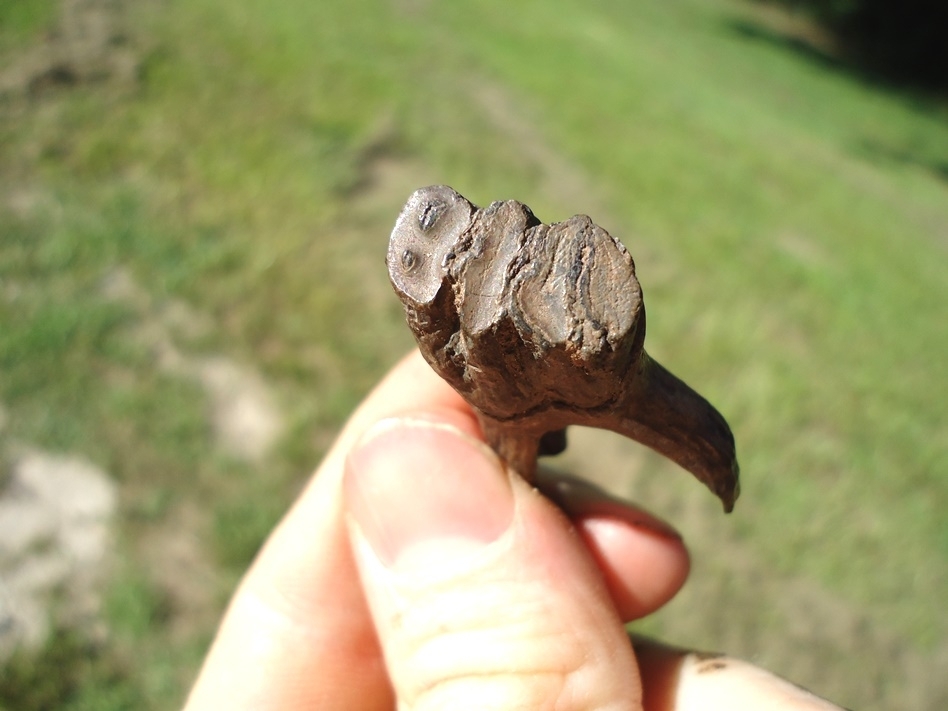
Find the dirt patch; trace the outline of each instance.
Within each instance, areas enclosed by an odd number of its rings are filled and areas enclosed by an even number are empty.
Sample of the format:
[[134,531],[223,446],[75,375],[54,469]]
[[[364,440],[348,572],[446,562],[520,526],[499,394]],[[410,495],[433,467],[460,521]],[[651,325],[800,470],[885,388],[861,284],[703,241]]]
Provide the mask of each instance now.
[[212,405],[214,430],[218,443],[224,450],[241,459],[252,461],[261,461],[278,438],[283,428],[282,418],[273,401],[270,391],[260,375],[250,368],[240,366],[226,358],[218,356],[193,361],[186,364],[186,369],[196,377],[209,395]]
[[185,640],[193,638],[196,629],[203,629],[220,614],[219,592],[222,586],[218,567],[208,554],[206,544],[207,514],[188,502],[169,512],[160,525],[144,530],[138,544],[139,555],[147,560],[149,579],[161,595],[172,613],[167,618],[168,632],[174,637]]
[[[98,639],[106,633],[102,612],[103,597],[113,573],[121,581],[121,558],[116,556],[113,526],[119,499],[115,485],[107,474],[81,458],[51,455],[10,442],[5,431],[10,413],[0,406],[0,454],[12,452],[9,466],[0,470],[0,665],[15,650],[40,648],[53,628],[66,627]],[[191,355],[186,346],[214,330],[211,321],[182,301],[156,299],[137,284],[129,273],[120,269],[110,273],[100,286],[105,297],[125,304],[136,316],[134,330],[126,336],[144,345],[153,356],[155,369],[197,382],[207,395],[208,414],[219,448],[231,457],[256,463],[267,456],[284,429],[284,417],[268,384],[258,372],[221,355]],[[122,530],[136,538],[120,550],[143,558],[150,589],[158,593],[155,602],[167,616],[168,635],[188,643],[220,613],[221,572],[207,552],[209,511],[189,503],[174,503],[159,516],[146,515]]]
[[284,419],[270,388],[259,373],[222,355],[194,356],[184,353],[177,345],[176,338],[195,338],[211,329],[207,319],[183,302],[173,300],[163,304],[156,304],[149,294],[135,283],[130,274],[123,270],[115,270],[105,281],[103,287],[106,296],[131,306],[140,315],[135,337],[151,351],[159,368],[174,375],[194,380],[201,385],[208,397],[213,429],[218,446],[229,455],[246,461],[259,462],[266,456],[284,431]]
[[53,89],[91,82],[108,83],[119,86],[130,86],[137,82],[141,52],[128,31],[124,16],[126,3],[121,0],[61,0],[59,20],[40,44],[19,53],[0,74],[0,95],[39,95]]
[[57,622],[87,628],[98,620],[101,604],[99,585],[107,566],[111,549],[111,528],[116,506],[115,485],[104,471],[77,457],[58,456],[30,450],[17,457],[0,492],[0,659],[6,656],[19,646],[36,647],[45,640],[51,624],[50,609],[56,609]]

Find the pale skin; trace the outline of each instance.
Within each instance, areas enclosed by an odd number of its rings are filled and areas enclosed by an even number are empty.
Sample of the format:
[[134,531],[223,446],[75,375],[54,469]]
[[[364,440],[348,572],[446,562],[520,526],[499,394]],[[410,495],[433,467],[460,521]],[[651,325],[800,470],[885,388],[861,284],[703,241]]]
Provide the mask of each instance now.
[[682,541],[670,526],[630,504],[619,502],[576,480],[543,474],[540,485],[559,505],[506,469],[485,445],[475,417],[463,400],[414,353],[398,364],[357,409],[305,490],[275,529],[235,593],[187,703],[185,711],[236,710],[274,711],[337,710],[511,709],[692,711],[761,709],[811,711],[839,708],[751,665],[725,657],[711,658],[641,640],[630,645],[623,624],[651,613],[672,598],[687,578],[690,559]]

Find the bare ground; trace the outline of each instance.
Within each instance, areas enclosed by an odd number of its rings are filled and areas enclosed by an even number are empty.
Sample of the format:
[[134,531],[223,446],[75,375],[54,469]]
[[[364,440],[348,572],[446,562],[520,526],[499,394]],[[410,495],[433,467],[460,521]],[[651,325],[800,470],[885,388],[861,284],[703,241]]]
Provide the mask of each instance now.
[[[0,477],[0,660],[22,645],[33,649],[41,644],[51,629],[62,624],[93,630],[99,624],[102,590],[114,557],[114,521],[118,496],[113,478],[78,455],[41,452],[24,443],[0,444],[12,461],[6,476]],[[138,312],[138,330],[131,336],[153,351],[157,367],[175,376],[195,381],[206,391],[209,417],[218,446],[225,455],[260,464],[283,431],[283,418],[270,387],[254,369],[221,355],[190,356],[183,353],[174,342],[173,331],[194,333],[206,327],[203,317],[179,301],[159,306],[123,272],[117,271],[107,279],[104,288],[109,297],[121,300]],[[177,507],[160,527],[145,530],[136,550],[147,556],[154,579],[175,606],[174,624],[184,625],[213,616],[219,581],[200,534],[207,529],[206,513],[187,505]],[[15,414],[0,409],[0,426]]]
[[115,485],[104,471],[76,456],[54,456],[34,449],[18,452],[0,489],[0,661],[21,645],[36,648],[44,641],[52,625],[58,623],[94,629],[100,614],[102,585],[107,573],[112,541],[112,524],[117,502]]
[[0,71],[0,97],[29,95],[33,98],[51,90],[88,82],[108,83],[114,86],[133,86],[137,79],[140,54],[126,28],[125,17],[126,0],[61,0],[59,20],[41,42],[22,51]]

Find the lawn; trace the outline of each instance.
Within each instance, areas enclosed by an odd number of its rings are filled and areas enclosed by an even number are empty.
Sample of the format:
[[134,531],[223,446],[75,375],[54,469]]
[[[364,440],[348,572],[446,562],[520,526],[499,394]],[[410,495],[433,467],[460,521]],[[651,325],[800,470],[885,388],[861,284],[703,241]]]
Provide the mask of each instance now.
[[[948,681],[936,672],[948,653],[948,526],[948,360],[948,109],[943,101],[898,90],[798,48],[799,21],[748,2],[569,0],[463,3],[222,0],[115,3],[107,18],[113,34],[55,74],[57,3],[14,0],[0,6],[0,483],[26,448],[79,456],[106,470],[118,489],[115,534],[95,633],[63,623],[42,649],[17,651],[0,675],[0,709],[171,709],[180,704],[235,580],[362,394],[412,344],[382,263],[389,230],[402,203],[416,186],[446,182],[478,203],[519,198],[550,222],[584,211],[622,240],[636,259],[649,311],[648,351],[713,401],[734,426],[743,472],[743,494],[732,517],[721,516],[713,497],[657,457],[640,454],[626,490],[674,521],[693,544],[695,575],[679,601],[642,627],[681,644],[716,646],[754,658],[850,707],[928,709],[948,702]],[[265,392],[279,419],[278,437],[260,453],[237,452],[222,440],[212,365],[223,363]],[[606,467],[577,437],[569,466]],[[86,0],[69,4],[72,12],[99,13],[105,5]]]

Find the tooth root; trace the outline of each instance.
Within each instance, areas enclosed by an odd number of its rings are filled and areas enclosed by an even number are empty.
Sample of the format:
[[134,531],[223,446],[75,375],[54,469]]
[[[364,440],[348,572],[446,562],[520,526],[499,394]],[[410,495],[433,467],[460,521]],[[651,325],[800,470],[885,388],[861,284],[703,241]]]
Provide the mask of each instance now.
[[691,473],[720,498],[726,512],[730,512],[739,494],[739,472],[733,435],[723,416],[704,398],[643,352],[636,372],[629,374],[625,393],[611,421],[604,421],[601,425],[642,443],[675,462]]
[[532,482],[536,476],[538,454],[542,435],[529,428],[518,426],[509,422],[502,422],[485,415],[477,410],[481,427],[487,442],[507,466],[526,480]]

